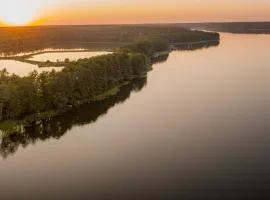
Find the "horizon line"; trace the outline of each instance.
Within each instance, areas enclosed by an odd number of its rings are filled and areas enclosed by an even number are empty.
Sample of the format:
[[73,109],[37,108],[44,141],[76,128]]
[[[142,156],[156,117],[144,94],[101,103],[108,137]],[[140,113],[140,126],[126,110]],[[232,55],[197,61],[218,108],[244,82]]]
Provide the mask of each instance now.
[[0,25],[0,28],[15,28],[26,27],[24,28],[31,27],[46,27],[65,26],[119,26],[138,25],[171,25],[176,24],[174,25],[181,24],[217,24],[236,23],[270,23],[270,21],[206,21],[202,22],[171,22],[165,23],[167,22],[148,23],[121,23],[95,24],[57,24],[31,25],[4,25]]

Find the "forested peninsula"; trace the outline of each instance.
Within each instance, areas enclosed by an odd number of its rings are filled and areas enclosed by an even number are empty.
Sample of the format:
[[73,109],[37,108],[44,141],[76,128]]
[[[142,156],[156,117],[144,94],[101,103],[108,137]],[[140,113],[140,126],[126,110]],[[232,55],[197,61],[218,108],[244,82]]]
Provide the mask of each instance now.
[[178,34],[175,30],[168,34],[169,30],[165,29],[166,34],[159,30],[158,34],[151,34],[141,38],[135,38],[133,43],[124,44],[113,53],[86,59],[81,59],[77,61],[69,62],[67,66],[60,72],[43,72],[39,74],[34,71],[26,77],[21,77],[11,74],[4,70],[0,72],[0,130],[7,133],[17,132],[20,127],[31,123],[35,123],[41,120],[47,120],[57,115],[59,115],[74,107],[84,104],[105,99],[118,93],[120,87],[137,78],[145,77],[150,69],[153,62],[159,57],[169,53],[172,47],[190,42],[213,41],[219,41],[219,34],[199,31],[186,31],[184,35],[180,30]]

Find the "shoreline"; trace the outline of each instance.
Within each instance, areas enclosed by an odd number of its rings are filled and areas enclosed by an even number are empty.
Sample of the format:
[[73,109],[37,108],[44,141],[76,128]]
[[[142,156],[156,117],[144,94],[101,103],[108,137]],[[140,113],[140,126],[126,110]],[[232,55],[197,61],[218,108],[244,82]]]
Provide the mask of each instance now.
[[[35,113],[24,116],[19,117],[16,119],[7,119],[0,122],[0,128],[2,135],[6,135],[18,133],[22,133],[26,130],[23,128],[33,123],[38,123],[43,120],[49,120],[54,117],[62,115],[69,110],[76,107],[80,106],[84,104],[89,104],[89,103],[101,101],[111,97],[117,95],[123,85],[129,84],[135,79],[146,77],[148,72],[152,69],[152,65],[157,62],[159,62],[167,59],[167,58],[174,48],[173,44],[168,43],[167,50],[165,50],[166,48],[155,51],[150,54],[141,54],[142,57],[145,56],[145,60],[148,56],[148,67],[146,68],[138,74],[133,75],[117,85],[100,94],[96,94],[94,97],[79,100],[71,105],[67,104],[63,107],[58,109],[52,110],[48,109],[43,112],[39,113]],[[73,62],[57,62],[59,63],[51,62],[45,62],[33,61],[24,59],[33,55],[37,55],[46,53],[47,51],[19,57],[17,57],[14,60],[25,62],[38,65],[39,67],[44,66],[55,66],[56,63],[60,67],[63,67]],[[190,42],[180,43],[183,44],[189,45],[196,44],[210,44],[209,39],[204,41]],[[129,54],[138,55],[136,51],[132,53],[132,46],[130,47],[125,47],[128,49],[123,49],[122,51]],[[9,56],[9,58],[3,58],[6,60],[11,60]],[[69,51],[72,52],[83,52],[81,51]],[[215,40],[215,42],[219,42],[220,39]],[[66,51],[57,51],[60,52],[68,52]],[[180,50],[182,48],[176,48]],[[212,43],[214,40],[211,40]],[[92,57],[95,58],[96,56]],[[128,51],[131,50],[131,52]]]
[[[41,113],[37,113],[30,115],[25,116],[21,119],[17,119],[11,120],[0,121],[0,138],[4,136],[15,134],[20,134],[24,133],[24,127],[28,126],[32,123],[38,123],[43,120],[49,120],[54,117],[63,115],[64,114],[73,108],[81,106],[85,104],[88,104],[105,100],[118,94],[123,86],[130,84],[133,80],[147,77],[147,73],[152,70],[152,66],[159,57],[163,57],[170,54],[171,50],[167,50],[169,51],[163,51],[154,53],[154,56],[151,58],[152,60],[147,71],[140,75],[131,77],[129,79],[122,83],[100,94],[88,99],[83,100],[75,105],[69,105],[63,109],[59,110],[49,110]],[[28,60],[24,60],[25,63]]]
[[21,119],[17,119],[11,120],[0,121],[0,138],[10,135],[15,134],[20,134],[24,133],[24,128],[32,124],[33,123],[39,124],[41,120],[49,120],[52,118],[63,115],[74,108],[79,107],[83,105],[103,101],[118,94],[123,86],[130,84],[133,80],[142,78],[147,77],[147,73],[152,70],[151,68],[144,74],[137,77],[132,77],[128,80],[108,90],[103,93],[77,103],[76,105],[69,105],[66,107],[60,110],[50,110],[43,112],[25,116]]
[[[84,50],[59,50],[55,51],[51,50],[44,51],[32,53],[26,55],[18,56],[14,56],[0,57],[0,61],[3,60],[13,60],[30,64],[36,65],[41,68],[44,67],[64,67],[70,63],[68,63],[64,61],[61,61],[57,62],[48,60],[49,61],[42,61],[28,60],[34,56],[49,53],[67,53],[86,52],[91,52],[102,51],[110,53],[112,53],[116,52],[115,50],[109,51],[106,49],[95,50],[93,49],[86,49]],[[216,42],[220,42],[220,38],[219,40],[203,40],[195,42],[178,42],[170,44],[170,48],[172,48],[168,51],[162,52],[156,52],[160,54],[169,53],[174,50],[181,50],[183,47],[183,51],[187,46],[192,45],[206,44],[211,44]],[[159,57],[159,55],[154,55],[153,58]],[[179,45],[179,47],[176,46]]]

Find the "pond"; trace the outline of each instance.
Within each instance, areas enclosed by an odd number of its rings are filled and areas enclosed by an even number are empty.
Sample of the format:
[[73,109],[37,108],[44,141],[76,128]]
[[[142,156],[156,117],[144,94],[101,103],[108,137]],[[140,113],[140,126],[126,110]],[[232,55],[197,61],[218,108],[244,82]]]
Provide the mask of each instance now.
[[41,68],[36,65],[31,64],[23,62],[12,60],[0,60],[0,70],[6,69],[10,74],[15,74],[22,77],[27,75],[35,70],[36,71],[39,73],[40,73],[43,71],[50,71],[54,70],[56,71],[60,71],[64,68],[62,67],[43,67]]
[[95,52],[93,51],[80,51],[82,52],[76,51],[78,52],[54,52],[44,53],[36,55],[29,59],[32,60],[37,61],[41,61],[45,62],[49,60],[49,61],[54,62],[61,61],[65,61],[65,59],[68,59],[72,61],[75,61],[79,59],[88,58],[96,56],[104,55],[109,54],[112,52],[100,51]]
[[205,199],[209,200],[226,199],[268,199],[270,184],[270,59],[269,55],[270,35],[245,35],[221,34],[221,42],[219,46],[192,51],[173,51],[166,61],[154,65],[147,78],[137,80],[123,87],[118,95],[104,101],[83,106],[53,119],[27,128],[24,134],[11,136],[0,139],[0,187],[1,199],[9,200],[18,199],[22,200],[37,199],[85,199],[154,200]]

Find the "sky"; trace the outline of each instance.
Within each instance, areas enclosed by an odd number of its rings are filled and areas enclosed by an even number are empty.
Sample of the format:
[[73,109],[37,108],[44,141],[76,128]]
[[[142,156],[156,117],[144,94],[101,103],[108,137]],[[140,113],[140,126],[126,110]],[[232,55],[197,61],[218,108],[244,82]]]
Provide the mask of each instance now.
[[0,25],[40,25],[73,24],[115,24],[138,23],[155,23],[198,22],[241,21],[270,21],[270,0],[0,0],[1,4],[0,9]]

